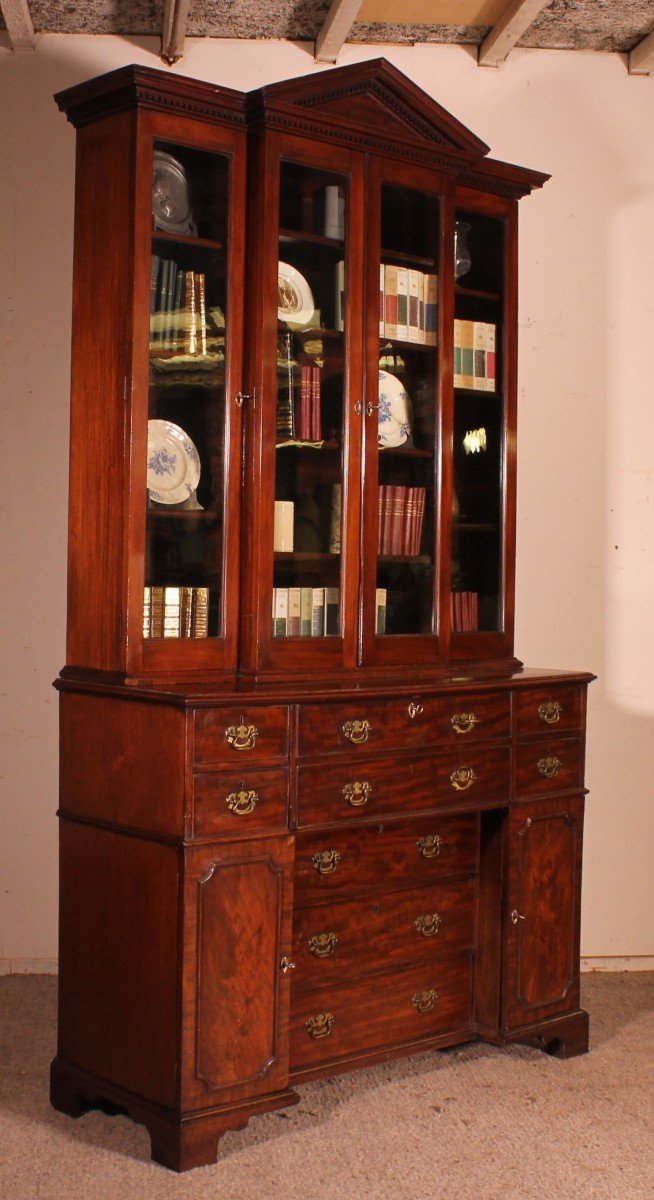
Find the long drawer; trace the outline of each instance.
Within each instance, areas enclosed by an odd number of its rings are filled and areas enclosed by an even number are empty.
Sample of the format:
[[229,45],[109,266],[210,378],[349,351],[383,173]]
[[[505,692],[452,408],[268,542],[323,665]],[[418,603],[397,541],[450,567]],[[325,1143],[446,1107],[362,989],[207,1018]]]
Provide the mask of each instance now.
[[366,819],[380,815],[416,811],[455,805],[472,807],[483,801],[508,801],[510,784],[510,751],[508,746],[472,744],[405,760],[360,758],[355,762],[336,762],[298,766],[298,824],[302,826]]
[[346,702],[300,705],[298,732],[298,753],[300,757],[310,756],[366,746],[370,749],[383,750],[389,748],[423,748],[440,744],[455,744],[462,747],[469,741],[506,737],[510,728],[510,698],[508,693],[442,696],[420,699],[377,700],[364,697]]
[[193,831],[195,836],[224,835],[237,837],[257,832],[282,831],[288,828],[288,772],[283,769],[251,769],[245,763],[243,772],[199,772],[194,775],[193,802]]
[[550,739],[527,742],[518,747],[516,758],[516,789],[518,797],[579,788],[583,785],[583,757],[581,740],[577,738],[554,738]]
[[285,758],[288,752],[288,707],[280,705],[267,707],[247,706],[200,709],[195,712],[194,729],[194,758],[197,763],[224,765],[239,770],[251,761]]
[[298,907],[334,897],[353,895],[373,889],[392,890],[395,885],[427,883],[446,875],[476,870],[478,847],[478,818],[474,813],[444,818],[428,816],[410,821],[394,822],[319,832],[302,832],[297,834],[294,892],[294,904]]
[[296,964],[292,987],[301,990],[338,982],[349,977],[409,963],[432,962],[440,957],[471,949],[474,943],[476,879],[468,879],[442,883],[429,887],[379,895],[362,900],[348,901],[296,910],[293,937],[293,959]]
[[468,954],[453,959],[416,966],[384,976],[369,977],[338,986],[322,988],[314,992],[293,991],[291,1003],[290,1039],[290,1062],[291,1072],[318,1066],[378,1048],[419,1041],[442,1033],[465,1030],[471,1026],[472,960]]

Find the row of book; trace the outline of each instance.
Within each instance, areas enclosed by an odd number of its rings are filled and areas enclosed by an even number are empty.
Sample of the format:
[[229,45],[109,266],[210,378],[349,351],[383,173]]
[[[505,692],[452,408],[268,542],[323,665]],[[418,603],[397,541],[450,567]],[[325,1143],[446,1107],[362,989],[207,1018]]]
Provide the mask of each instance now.
[[470,591],[452,591],[451,596],[451,628],[453,632],[477,632],[479,627],[479,616],[478,593]]
[[276,434],[277,440],[295,439],[299,441],[322,441],[321,410],[321,368],[314,364],[302,364],[299,369],[299,389],[293,385],[281,388],[278,392],[276,423]]
[[208,634],[208,611],[209,591],[208,587],[176,586],[145,586],[144,591],[143,624],[143,638],[206,638]]
[[454,387],[494,392],[496,388],[496,326],[490,323],[455,319],[454,324]]
[[426,489],[422,487],[410,487],[383,484],[379,486],[378,555],[419,556],[422,539],[426,499]]
[[419,270],[386,264],[380,264],[380,313],[379,332],[381,337],[408,341],[419,344],[436,345],[437,337],[438,275],[426,274]]
[[180,269],[175,261],[154,255],[151,261],[151,347],[154,352],[171,351],[181,351],[186,354],[201,356],[207,354],[206,281],[204,273]]
[[[293,587],[285,588],[273,588],[272,632],[274,637],[306,637],[339,636],[339,626],[340,588]],[[379,587],[376,591],[376,634],[384,634],[386,627],[387,589]]]

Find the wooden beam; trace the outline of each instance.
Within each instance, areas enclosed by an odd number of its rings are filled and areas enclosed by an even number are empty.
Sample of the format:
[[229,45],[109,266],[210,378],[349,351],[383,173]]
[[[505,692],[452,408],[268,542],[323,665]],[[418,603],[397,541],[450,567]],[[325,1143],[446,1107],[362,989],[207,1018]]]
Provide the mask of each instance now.
[[654,72],[654,30],[631,50],[628,60],[628,68],[629,74],[649,74]]
[[36,43],[36,38],[30,14],[27,0],[0,0],[0,7],[8,32],[12,49],[16,51],[34,50]]
[[161,58],[170,65],[182,58],[184,51],[184,45],[190,5],[190,0],[165,0],[163,20]]
[[316,39],[314,57],[317,62],[334,63],[355,21],[363,0],[332,0],[331,5]]
[[543,9],[550,4],[552,0],[511,0],[505,11],[479,48],[478,55],[478,66],[497,67],[505,60],[509,53]]

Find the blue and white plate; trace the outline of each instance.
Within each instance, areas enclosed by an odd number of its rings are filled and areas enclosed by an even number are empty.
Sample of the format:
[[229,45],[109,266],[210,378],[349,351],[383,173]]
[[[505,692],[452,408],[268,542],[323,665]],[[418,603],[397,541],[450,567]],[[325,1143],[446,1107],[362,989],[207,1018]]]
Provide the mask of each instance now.
[[197,488],[200,477],[200,459],[195,445],[182,428],[169,421],[156,419],[148,421],[147,470],[147,485],[150,498],[157,503],[168,504],[179,504],[189,499]]
[[379,369],[378,444],[380,448],[398,447],[404,444],[411,435],[411,404],[408,394],[400,380],[389,372]]

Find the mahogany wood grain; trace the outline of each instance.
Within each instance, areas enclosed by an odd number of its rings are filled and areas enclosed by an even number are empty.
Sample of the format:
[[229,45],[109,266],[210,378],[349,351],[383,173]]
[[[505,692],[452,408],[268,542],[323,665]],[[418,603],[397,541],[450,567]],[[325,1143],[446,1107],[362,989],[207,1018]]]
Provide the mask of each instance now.
[[289,828],[288,771],[266,768],[252,770],[246,763],[240,772],[201,772],[195,773],[193,787],[193,833],[195,837],[220,836],[235,838],[265,833],[282,832]]
[[523,693],[517,693],[515,704],[515,718],[518,737],[523,738],[534,736],[544,737],[549,736],[557,737],[566,733],[580,732],[582,728],[583,712],[583,691],[581,686],[559,686],[535,688]]
[[[224,765],[234,769],[244,769],[252,763],[285,758],[288,751],[288,709],[284,706],[255,706],[250,703],[244,702],[233,706],[196,710],[194,725],[194,758],[196,763]],[[247,731],[238,736],[239,726],[245,726]]]
[[536,740],[519,745],[516,752],[516,790],[518,797],[545,795],[560,791],[577,790],[583,785],[583,747],[580,738],[554,738]]

